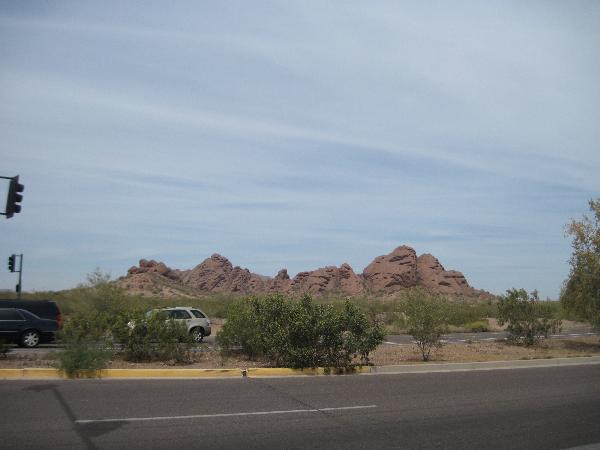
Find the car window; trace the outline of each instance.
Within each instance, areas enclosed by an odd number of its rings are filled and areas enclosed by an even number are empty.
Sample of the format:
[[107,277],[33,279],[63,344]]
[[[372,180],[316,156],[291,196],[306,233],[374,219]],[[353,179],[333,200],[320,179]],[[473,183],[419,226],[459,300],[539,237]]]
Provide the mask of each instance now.
[[206,317],[201,311],[193,309],[192,311],[191,309],[192,314],[197,318],[206,318]]
[[177,310],[178,316],[177,318],[180,319],[190,319],[191,317],[189,313],[187,311],[183,310]]
[[41,318],[36,314],[30,311],[22,309],[21,308],[18,312],[22,315],[25,320],[37,319],[38,320]]
[[20,321],[24,320],[22,316],[17,310],[13,309],[0,309],[0,320],[20,320]]
[[187,319],[191,318],[190,314],[187,311],[183,310],[169,310],[168,313],[169,318],[176,319]]

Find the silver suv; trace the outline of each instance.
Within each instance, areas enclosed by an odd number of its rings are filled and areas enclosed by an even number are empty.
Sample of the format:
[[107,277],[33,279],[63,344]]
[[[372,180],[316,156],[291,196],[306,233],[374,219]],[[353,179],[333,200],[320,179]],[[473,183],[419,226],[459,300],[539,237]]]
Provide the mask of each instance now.
[[202,342],[205,336],[210,336],[211,332],[211,323],[209,318],[200,309],[192,307],[171,307],[150,311],[149,314],[159,312],[167,315],[167,318],[184,322],[188,331],[193,337],[195,342],[199,343]]

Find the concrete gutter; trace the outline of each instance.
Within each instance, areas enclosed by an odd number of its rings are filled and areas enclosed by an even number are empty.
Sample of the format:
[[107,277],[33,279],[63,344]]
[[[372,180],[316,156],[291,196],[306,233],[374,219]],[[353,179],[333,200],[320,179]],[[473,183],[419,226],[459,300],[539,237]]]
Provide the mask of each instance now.
[[[104,369],[97,373],[83,374],[79,378],[103,378],[124,379],[128,378],[143,379],[177,378],[182,379],[215,378],[266,377],[354,375],[371,375],[424,373],[445,372],[459,372],[485,370],[499,370],[600,364],[600,356],[586,357],[504,361],[457,363],[426,363],[385,366],[363,366],[352,369],[320,368],[298,369],[283,368],[211,369],[192,369],[178,368],[156,369]],[[67,378],[64,373],[57,369],[47,368],[25,368],[21,369],[0,369],[0,379],[62,379]]]

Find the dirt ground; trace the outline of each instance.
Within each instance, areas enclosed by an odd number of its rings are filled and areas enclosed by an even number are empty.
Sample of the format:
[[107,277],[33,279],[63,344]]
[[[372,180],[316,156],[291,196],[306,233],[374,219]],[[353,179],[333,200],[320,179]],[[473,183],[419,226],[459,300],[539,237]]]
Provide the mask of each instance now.
[[[556,358],[600,355],[600,336],[591,336],[568,339],[551,339],[536,346],[529,347],[508,344],[504,342],[482,342],[447,344],[440,348],[432,351],[430,362],[467,362]],[[165,368],[169,367],[190,368],[235,368],[268,367],[270,363],[261,360],[251,361],[243,357],[223,357],[217,351],[203,348],[193,354],[194,363],[186,365],[177,365],[167,362],[132,363],[116,358],[109,364],[108,368]],[[423,362],[416,346],[408,344],[406,345],[382,345],[371,354],[371,364],[378,365],[417,364]],[[56,363],[52,351],[27,354],[9,353],[5,359],[0,358],[0,368],[16,368],[53,367]]]
[[[595,336],[566,339],[550,339],[537,346],[528,347],[519,345],[514,345],[503,342],[487,342],[457,343],[447,344],[440,348],[432,351],[430,361],[439,362],[471,362],[557,358],[600,355],[600,337]],[[375,365],[388,365],[418,363],[422,362],[421,355],[415,345],[399,345],[395,346],[383,345],[371,354],[371,362]]]

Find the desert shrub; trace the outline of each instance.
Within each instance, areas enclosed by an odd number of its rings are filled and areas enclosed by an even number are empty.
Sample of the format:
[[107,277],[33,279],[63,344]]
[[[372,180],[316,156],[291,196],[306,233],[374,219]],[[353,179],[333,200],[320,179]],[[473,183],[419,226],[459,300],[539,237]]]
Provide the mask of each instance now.
[[384,335],[383,329],[379,324],[371,322],[358,308],[346,301],[342,310],[330,304],[317,304],[307,295],[299,301],[292,301],[280,295],[272,295],[263,298],[251,297],[237,300],[231,304],[227,315],[228,319],[217,337],[219,344],[226,353],[238,347],[248,358],[265,357],[275,365],[297,368],[325,366],[330,367],[349,367],[354,357],[360,357],[362,363],[368,363],[368,355],[382,342]]
[[490,331],[489,324],[487,320],[476,320],[478,321],[471,322],[464,325],[465,329],[471,332],[485,332]]
[[421,354],[423,361],[429,361],[431,352],[434,348],[438,348],[442,346],[441,338],[443,334],[447,332],[448,326],[446,314],[446,305],[440,297],[423,291],[414,291],[407,299],[405,304],[406,318],[408,328],[408,332],[414,339],[417,347]]
[[8,354],[11,350],[11,348],[5,340],[1,339],[0,340],[0,358],[7,358]]
[[533,291],[529,294],[523,289],[510,289],[498,304],[498,323],[501,325],[507,324],[507,330],[509,334],[508,340],[515,343],[522,343],[526,345],[533,345],[539,342],[540,338],[547,338],[551,332],[557,332],[561,326],[561,321],[553,318],[551,307],[545,302],[540,302],[538,296],[537,291]]
[[483,320],[488,317],[494,317],[497,312],[496,304],[481,303],[483,304],[473,304],[458,302],[443,301],[447,323],[457,327],[468,328],[468,324]]
[[110,331],[110,315],[97,311],[91,311],[87,313],[75,313],[64,322],[63,327],[59,332],[57,337],[64,347],[62,351],[56,353],[57,367],[69,377],[82,377],[98,376],[100,370],[106,367],[113,355],[113,340]]
[[62,351],[56,353],[57,363],[57,368],[63,371],[69,378],[80,377],[92,377],[100,375],[100,370],[105,368],[110,360],[113,356],[113,352],[112,348],[104,346],[100,343],[92,341],[73,341],[67,343]]
[[190,352],[194,342],[185,325],[173,320],[167,320],[162,313],[147,315],[139,313],[131,313],[117,317],[111,330],[115,340],[118,344],[125,360],[137,362],[158,360],[165,361],[171,361],[175,363],[191,363],[191,356]]

